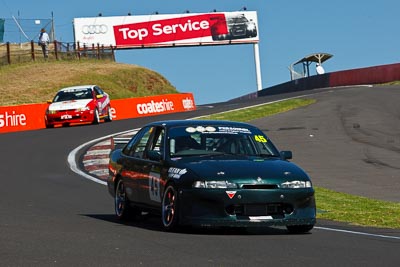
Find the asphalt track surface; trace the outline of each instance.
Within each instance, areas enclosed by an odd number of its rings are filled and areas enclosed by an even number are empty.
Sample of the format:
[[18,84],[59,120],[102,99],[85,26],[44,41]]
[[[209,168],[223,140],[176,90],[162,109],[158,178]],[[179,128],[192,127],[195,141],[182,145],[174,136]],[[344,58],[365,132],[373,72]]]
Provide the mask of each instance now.
[[[294,94],[268,97],[236,103],[223,103],[199,107],[197,111],[184,113],[120,121],[104,124],[4,134],[0,136],[1,185],[0,190],[0,266],[223,266],[398,266],[400,259],[400,230],[368,228],[320,220],[310,234],[290,235],[282,228],[253,229],[247,232],[222,229],[198,229],[177,233],[163,232],[158,218],[150,217],[138,222],[122,224],[115,219],[112,199],[105,186],[84,178],[71,170],[67,161],[68,154],[80,145],[97,138],[139,127],[147,122],[160,119],[192,118],[196,116],[294,96]],[[310,94],[318,101],[314,105],[251,122],[264,130],[282,150],[291,149],[294,154],[294,161],[304,168],[311,176],[315,185],[364,196],[399,202],[400,176],[400,104],[400,87],[356,87],[316,90],[297,94]]]

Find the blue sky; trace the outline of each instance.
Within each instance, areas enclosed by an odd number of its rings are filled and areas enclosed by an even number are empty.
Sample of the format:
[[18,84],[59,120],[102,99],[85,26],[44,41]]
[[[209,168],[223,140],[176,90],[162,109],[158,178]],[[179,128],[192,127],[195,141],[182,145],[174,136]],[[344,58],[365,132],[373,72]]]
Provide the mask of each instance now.
[[[93,17],[101,13],[105,16],[123,16],[130,12],[134,15],[148,15],[156,11],[162,14],[173,14],[182,13],[188,10],[192,13],[210,12],[215,9],[219,11],[236,11],[245,6],[248,11],[257,11],[260,41],[259,46],[263,89],[290,80],[288,65],[307,55],[317,52],[324,52],[332,54],[332,58],[324,63],[324,67],[327,72],[395,63],[400,62],[400,37],[399,33],[400,19],[398,12],[400,8],[400,0],[360,1],[339,0],[331,1],[318,1],[314,0],[298,1],[255,0],[251,1],[219,0],[186,1],[182,0],[156,0],[136,1],[110,0],[106,1],[90,0],[81,1],[27,0],[0,0],[0,18],[10,18],[18,15],[23,19],[50,18],[54,13],[56,39],[63,42],[73,42],[72,19],[80,17]],[[207,104],[224,101],[257,91],[253,48],[251,44],[244,45],[126,50],[117,52],[117,61],[147,67],[163,75],[181,92],[193,92],[197,104]]]

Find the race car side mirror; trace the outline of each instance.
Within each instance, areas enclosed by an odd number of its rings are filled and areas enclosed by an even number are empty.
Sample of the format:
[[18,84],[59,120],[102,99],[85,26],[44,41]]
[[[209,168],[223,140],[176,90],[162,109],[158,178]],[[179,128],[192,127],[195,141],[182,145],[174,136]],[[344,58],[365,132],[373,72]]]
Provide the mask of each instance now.
[[151,150],[147,153],[149,159],[155,161],[160,161],[162,158],[161,153],[159,151]]
[[292,151],[281,151],[280,154],[282,159],[285,160],[292,159]]

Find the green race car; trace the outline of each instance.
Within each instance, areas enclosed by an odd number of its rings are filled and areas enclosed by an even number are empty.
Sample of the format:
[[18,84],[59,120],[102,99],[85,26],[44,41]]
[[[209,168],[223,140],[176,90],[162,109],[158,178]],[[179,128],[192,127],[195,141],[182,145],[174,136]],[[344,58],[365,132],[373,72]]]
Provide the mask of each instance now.
[[110,155],[108,186],[109,193],[113,196],[115,204],[115,212],[118,218],[123,219],[134,218],[143,211],[160,214],[163,227],[167,230],[174,230],[181,225],[212,227],[224,226],[233,227],[245,227],[286,226],[289,232],[296,233],[310,232],[316,222],[316,208],[313,188],[309,176],[299,167],[287,160],[292,158],[291,151],[279,151],[261,130],[249,124],[226,121],[184,120],[153,122],[140,129],[124,147],[113,150]]

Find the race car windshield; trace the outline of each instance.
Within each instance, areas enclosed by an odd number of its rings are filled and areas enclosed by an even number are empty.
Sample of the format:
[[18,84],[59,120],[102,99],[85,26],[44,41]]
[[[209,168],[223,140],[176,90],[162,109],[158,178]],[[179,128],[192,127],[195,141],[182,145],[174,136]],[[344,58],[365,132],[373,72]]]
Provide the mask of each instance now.
[[173,157],[189,155],[220,154],[245,155],[248,156],[273,157],[279,157],[279,152],[268,138],[260,131],[256,132],[252,129],[253,132],[247,129],[228,127],[201,126],[196,128],[190,127],[178,127],[170,130],[169,142],[170,154]]
[[54,102],[59,102],[75,100],[84,99],[93,99],[92,92],[90,89],[84,89],[84,90],[64,91],[62,91],[58,92],[53,101]]

